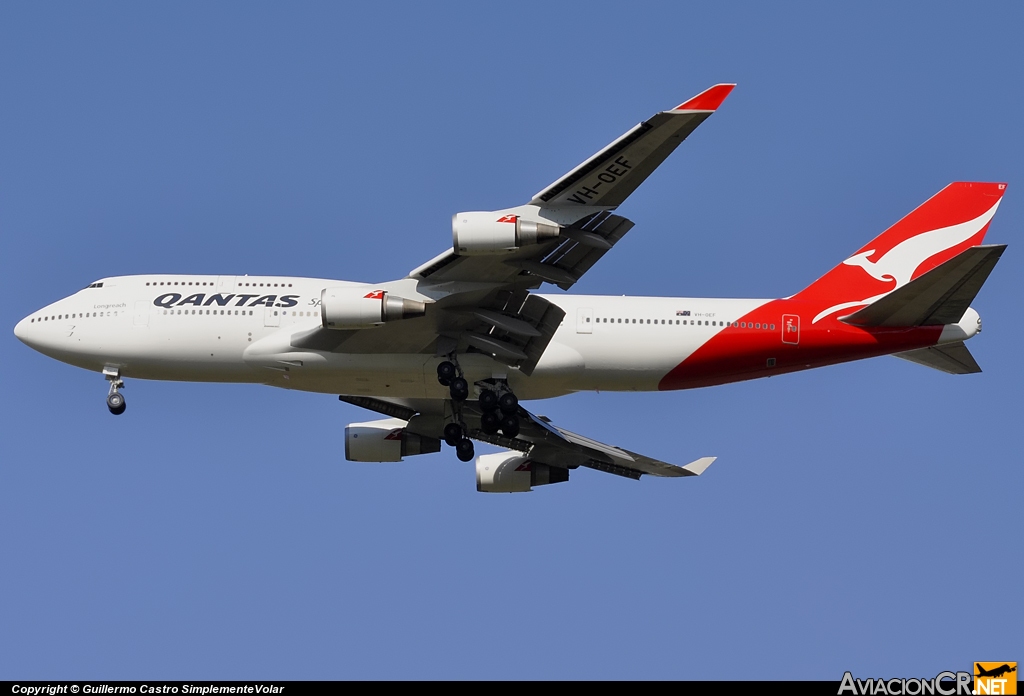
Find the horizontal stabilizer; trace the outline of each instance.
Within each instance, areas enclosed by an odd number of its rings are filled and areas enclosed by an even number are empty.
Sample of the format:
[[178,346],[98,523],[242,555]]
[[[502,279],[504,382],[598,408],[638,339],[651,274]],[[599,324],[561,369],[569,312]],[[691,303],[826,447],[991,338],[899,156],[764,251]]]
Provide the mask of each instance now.
[[980,373],[982,370],[963,342],[955,343],[898,353],[893,354],[897,357],[950,374],[967,374]]
[[866,307],[840,320],[848,324],[867,327],[906,327],[954,324],[959,322],[993,269],[1007,245],[983,245],[970,248],[884,296]]

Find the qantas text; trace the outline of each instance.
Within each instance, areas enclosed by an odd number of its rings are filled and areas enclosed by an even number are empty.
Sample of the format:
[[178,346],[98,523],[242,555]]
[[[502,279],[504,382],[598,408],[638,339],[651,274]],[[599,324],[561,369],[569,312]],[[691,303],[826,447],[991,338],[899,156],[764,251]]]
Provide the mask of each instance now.
[[175,293],[166,293],[155,298],[153,304],[160,307],[167,308],[186,305],[201,306],[216,306],[253,307],[262,305],[268,307],[293,307],[298,304],[299,295],[287,295],[281,296],[273,295],[243,294],[212,294],[208,296],[203,293],[194,294],[183,298],[181,294]]

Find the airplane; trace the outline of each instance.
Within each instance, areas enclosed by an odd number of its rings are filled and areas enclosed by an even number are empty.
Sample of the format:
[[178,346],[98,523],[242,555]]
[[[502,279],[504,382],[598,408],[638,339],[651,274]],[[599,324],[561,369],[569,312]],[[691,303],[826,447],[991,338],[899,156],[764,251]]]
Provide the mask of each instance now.
[[[521,402],[585,391],[653,391],[697,388],[771,376],[888,354],[953,374],[981,372],[964,343],[981,331],[981,316],[970,306],[1006,246],[981,244],[1005,191],[1005,183],[953,182],[802,291],[784,299],[726,299],[596,296],[535,292],[547,284],[566,292],[626,234],[634,223],[612,212],[702,123],[718,109],[736,85],[719,84],[639,124],[517,208],[464,212],[452,216],[452,247],[395,281],[369,283],[297,277],[175,274],[107,277],[28,316],[15,326],[15,335],[31,348],[60,361],[102,373],[109,382],[107,405],[112,414],[125,413],[124,379],[254,383],[331,395],[385,417],[345,427],[345,454],[349,461],[390,462],[452,446],[463,463],[476,459],[477,489],[484,492],[527,492],[534,487],[567,481],[570,472],[582,467],[630,478],[700,476],[716,458],[703,456],[681,467],[571,432],[526,409]],[[497,446],[503,451],[475,457],[474,440]]]
[[1009,673],[1016,671],[1016,663],[1012,666],[1007,663],[989,670],[984,669],[979,663],[976,663],[976,677],[992,677],[997,678]]

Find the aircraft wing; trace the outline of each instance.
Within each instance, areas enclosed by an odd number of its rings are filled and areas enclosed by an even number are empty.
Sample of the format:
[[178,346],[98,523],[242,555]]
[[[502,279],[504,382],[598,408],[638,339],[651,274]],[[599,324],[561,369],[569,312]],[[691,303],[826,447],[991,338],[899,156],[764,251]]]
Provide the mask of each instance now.
[[[663,477],[699,476],[715,461],[716,457],[703,457],[683,466],[668,463],[621,448],[603,443],[552,425],[546,417],[534,415],[520,406],[518,415],[521,423],[520,433],[514,438],[485,434],[479,428],[481,412],[476,408],[476,402],[465,402],[462,415],[469,429],[468,436],[474,439],[507,449],[520,451],[534,460],[552,466],[573,470],[581,466],[637,480],[643,475]],[[406,420],[409,432],[437,439],[443,438],[442,430],[446,420],[446,402],[439,400],[393,400],[356,396],[339,396],[340,400],[392,417]]]
[[523,206],[487,213],[460,213],[456,217],[473,216],[487,226],[518,230],[520,223],[548,225],[548,237],[491,254],[457,253],[455,246],[415,269],[406,278],[379,286],[399,297],[417,296],[428,300],[424,316],[363,330],[310,329],[293,335],[291,349],[359,353],[431,353],[437,355],[470,351],[483,352],[529,376],[565,314],[557,306],[529,292],[546,282],[567,290],[633,227],[633,222],[611,212],[702,122],[713,113],[735,86],[721,83],[670,110],[653,115],[549,186]]
[[562,229],[555,239],[519,248],[510,254],[495,256],[463,256],[450,249],[410,272],[410,278],[434,284],[458,282],[518,282],[535,288],[545,281],[567,290],[632,228],[633,222],[609,212],[619,205],[667,158],[684,139],[715,111],[734,88],[735,84],[718,84],[672,109],[658,113],[641,123],[538,193],[526,205],[494,212],[495,219],[522,216],[557,225]]

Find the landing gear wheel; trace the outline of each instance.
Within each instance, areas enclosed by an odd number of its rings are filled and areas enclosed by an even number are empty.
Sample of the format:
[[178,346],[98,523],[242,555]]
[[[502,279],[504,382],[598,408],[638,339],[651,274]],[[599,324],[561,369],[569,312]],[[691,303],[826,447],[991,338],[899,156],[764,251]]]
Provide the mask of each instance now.
[[458,423],[448,423],[443,430],[443,437],[446,443],[450,446],[457,447],[459,443],[463,440],[463,429]]
[[126,402],[123,396],[117,392],[111,392],[107,398],[107,405],[110,412],[115,415],[121,415],[126,409]]
[[451,380],[450,389],[451,398],[455,401],[464,401],[468,398],[469,392],[468,382],[463,378],[457,377]]
[[451,362],[446,360],[440,363],[437,367],[437,374],[438,382],[443,386],[449,386],[457,376],[458,372],[456,366]]
[[471,461],[474,456],[474,445],[472,441],[468,439],[461,439],[455,447],[457,456],[460,461],[467,462]]
[[514,414],[518,408],[518,398],[511,392],[505,392],[500,397],[498,401],[498,405],[502,412],[506,414]]
[[487,412],[493,411],[498,408],[498,395],[493,391],[488,389],[482,391],[479,397],[479,405],[482,411]]
[[501,426],[501,416],[493,410],[485,413],[481,416],[481,429],[485,434],[492,435],[498,432]]
[[501,431],[504,436],[510,438],[514,438],[520,433],[520,425],[518,417],[511,415],[505,415],[501,420]]

